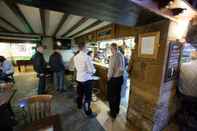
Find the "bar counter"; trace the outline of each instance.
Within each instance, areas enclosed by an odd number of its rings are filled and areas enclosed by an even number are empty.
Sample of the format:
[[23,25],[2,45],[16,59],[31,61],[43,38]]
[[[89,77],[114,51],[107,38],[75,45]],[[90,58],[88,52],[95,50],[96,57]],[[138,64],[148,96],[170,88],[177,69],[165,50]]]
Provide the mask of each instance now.
[[95,62],[94,60],[93,64],[95,65],[96,71],[96,76],[100,77],[100,79],[96,82],[95,87],[95,88],[99,88],[100,92],[99,96],[97,96],[103,100],[106,100],[107,98],[107,78],[108,64],[106,64],[99,62]]

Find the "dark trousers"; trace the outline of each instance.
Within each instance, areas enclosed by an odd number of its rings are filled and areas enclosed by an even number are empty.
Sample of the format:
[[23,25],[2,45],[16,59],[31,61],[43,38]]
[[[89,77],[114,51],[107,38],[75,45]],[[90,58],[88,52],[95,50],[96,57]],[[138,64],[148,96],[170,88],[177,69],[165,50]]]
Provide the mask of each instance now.
[[[77,99],[78,108],[79,108],[83,107],[81,106],[84,105],[84,110],[87,115],[91,114],[92,112],[91,107],[90,109],[92,97],[92,82],[90,79],[89,81],[83,82],[78,82],[77,91],[77,96],[78,94]],[[84,99],[84,104],[83,102]]]
[[45,93],[46,81],[45,76],[42,76],[38,75],[39,80],[38,89],[38,94],[44,94]]
[[0,74],[0,80],[7,81],[8,81],[11,79],[7,76],[10,76],[2,72]]
[[53,74],[53,78],[54,86],[55,86],[57,90],[62,91],[64,90],[64,71],[60,71],[58,72],[54,72]]
[[176,93],[178,94],[179,99],[181,103],[181,106],[177,113],[177,121],[179,125],[180,129],[180,131],[197,131],[197,115],[196,111],[197,107],[197,97],[189,96],[187,96],[183,94],[180,92]]
[[110,109],[111,116],[112,114],[115,118],[116,116],[119,112],[119,109],[121,97],[121,87],[123,83],[123,77],[121,76],[122,77],[112,78],[113,79],[109,80],[108,85],[108,98]]

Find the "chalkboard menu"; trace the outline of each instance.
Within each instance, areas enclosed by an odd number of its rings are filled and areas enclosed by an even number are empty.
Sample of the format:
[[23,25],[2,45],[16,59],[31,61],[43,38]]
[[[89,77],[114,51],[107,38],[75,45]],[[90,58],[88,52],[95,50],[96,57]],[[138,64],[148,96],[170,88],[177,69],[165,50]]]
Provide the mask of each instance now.
[[180,60],[181,54],[181,47],[182,47],[180,42],[170,42],[169,49],[168,57],[167,62],[167,64],[165,76],[165,82],[166,82],[177,79],[177,78],[179,71]]

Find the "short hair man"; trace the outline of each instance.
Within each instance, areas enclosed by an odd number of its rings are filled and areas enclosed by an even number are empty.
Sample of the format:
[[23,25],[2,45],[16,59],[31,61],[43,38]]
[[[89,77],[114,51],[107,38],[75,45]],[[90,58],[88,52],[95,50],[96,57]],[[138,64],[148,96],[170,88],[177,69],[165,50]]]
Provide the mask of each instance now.
[[54,87],[55,85],[57,91],[63,92],[65,91],[64,88],[64,76],[65,68],[62,56],[59,49],[57,48],[55,48],[53,53],[50,57],[49,61],[49,65],[51,66],[53,73],[53,79]]
[[[95,117],[96,115],[97,114],[93,113],[90,106],[91,106],[92,92],[92,76],[95,72],[95,69],[92,62],[90,58],[87,54],[86,51],[86,47],[85,43],[80,43],[78,46],[80,51],[74,58],[74,64],[77,72],[77,76],[76,80],[78,81],[78,85],[77,90],[78,96],[77,100],[78,108],[80,108],[82,107],[82,103],[84,106],[84,110],[87,116],[91,117]],[[83,102],[83,96],[85,96],[85,99],[84,104]]]
[[125,68],[124,57],[119,51],[116,43],[112,43],[111,45],[111,49],[112,55],[110,58],[109,64],[108,75],[108,99],[110,107],[110,110],[109,115],[114,119],[115,119],[119,112],[120,101],[121,97],[121,87],[123,83],[123,76]]
[[47,64],[46,63],[43,55],[45,47],[42,45],[38,45],[36,49],[36,53],[32,56],[32,60],[34,69],[37,73],[37,77],[39,78],[38,93],[38,94],[42,94],[45,93],[45,89],[46,83],[45,78],[46,68]]

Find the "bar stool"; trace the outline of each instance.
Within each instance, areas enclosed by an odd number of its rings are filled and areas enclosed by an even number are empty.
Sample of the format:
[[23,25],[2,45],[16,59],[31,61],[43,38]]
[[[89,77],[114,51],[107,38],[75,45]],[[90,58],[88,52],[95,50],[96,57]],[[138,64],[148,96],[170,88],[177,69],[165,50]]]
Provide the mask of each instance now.
[[92,76],[93,85],[92,92],[93,92],[92,97],[92,101],[95,102],[98,100],[97,97],[100,93],[100,89],[96,87],[96,83],[99,79],[100,81],[100,77],[96,76]]

